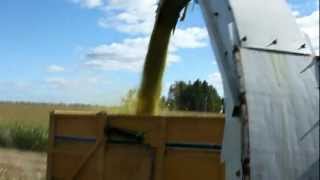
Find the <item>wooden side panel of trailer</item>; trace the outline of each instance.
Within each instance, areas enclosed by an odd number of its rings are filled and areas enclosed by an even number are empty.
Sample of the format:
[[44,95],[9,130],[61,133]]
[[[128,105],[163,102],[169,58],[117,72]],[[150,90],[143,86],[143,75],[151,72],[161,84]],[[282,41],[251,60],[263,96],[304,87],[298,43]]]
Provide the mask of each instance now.
[[47,180],[69,180],[73,179],[80,180],[88,179],[107,180],[173,180],[182,179],[186,180],[211,179],[224,180],[224,165],[220,160],[220,153],[224,124],[224,117],[219,115],[207,117],[142,116],[118,115],[108,115],[104,113],[76,112],[55,111],[51,114],[50,125]]

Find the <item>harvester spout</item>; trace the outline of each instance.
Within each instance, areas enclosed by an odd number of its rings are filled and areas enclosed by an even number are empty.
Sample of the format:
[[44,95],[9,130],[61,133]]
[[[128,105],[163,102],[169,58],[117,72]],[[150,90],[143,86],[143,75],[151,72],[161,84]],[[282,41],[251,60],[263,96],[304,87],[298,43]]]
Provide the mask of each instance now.
[[161,86],[163,74],[166,62],[166,58],[168,47],[169,42],[171,34],[174,30],[177,22],[180,16],[180,12],[187,7],[190,0],[160,0],[158,6],[156,20],[153,29],[146,57],[142,76],[142,80],[139,91],[138,96],[138,100],[136,114],[152,115],[157,114],[159,101],[161,92]]

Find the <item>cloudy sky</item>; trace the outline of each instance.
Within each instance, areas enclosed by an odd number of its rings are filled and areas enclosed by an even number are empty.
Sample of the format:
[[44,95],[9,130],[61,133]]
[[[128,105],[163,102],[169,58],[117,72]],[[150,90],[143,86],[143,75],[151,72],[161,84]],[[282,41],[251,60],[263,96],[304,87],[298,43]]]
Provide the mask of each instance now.
[[[139,87],[140,75],[149,37],[153,24],[157,0],[30,0],[26,1],[16,0],[1,0],[0,7],[0,100],[48,102],[87,103],[95,104],[112,105],[118,104],[129,89]],[[167,66],[163,84],[163,95],[167,92],[168,87],[175,81],[179,80],[192,81],[196,79],[207,80],[218,89],[219,93],[223,95],[220,75],[215,60],[214,55],[211,50],[207,33],[199,7],[195,4],[188,13],[186,20],[179,23],[171,42],[170,47]],[[319,49],[319,17],[318,0],[288,0],[290,7],[301,29],[309,35],[316,49]]]

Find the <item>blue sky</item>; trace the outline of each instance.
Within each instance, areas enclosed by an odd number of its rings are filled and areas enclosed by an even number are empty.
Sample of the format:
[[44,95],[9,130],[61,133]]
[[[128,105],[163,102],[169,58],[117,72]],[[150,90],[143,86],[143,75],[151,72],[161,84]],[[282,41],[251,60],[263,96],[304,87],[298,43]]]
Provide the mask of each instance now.
[[[129,89],[138,88],[141,70],[150,32],[152,28],[156,0],[31,0],[27,1],[15,0],[1,0],[0,5],[0,100],[23,101],[81,103],[112,105],[118,104]],[[168,58],[168,63],[163,83],[163,94],[165,94],[170,84],[178,80],[192,81],[196,79],[207,80],[218,89],[219,93],[223,95],[220,75],[217,68],[199,7],[195,5],[192,10],[188,11],[188,15],[185,21],[180,22],[171,43]],[[317,0],[290,0],[289,4],[301,28],[312,37],[315,47],[320,48],[317,40],[319,36],[316,32],[317,20],[319,13]]]

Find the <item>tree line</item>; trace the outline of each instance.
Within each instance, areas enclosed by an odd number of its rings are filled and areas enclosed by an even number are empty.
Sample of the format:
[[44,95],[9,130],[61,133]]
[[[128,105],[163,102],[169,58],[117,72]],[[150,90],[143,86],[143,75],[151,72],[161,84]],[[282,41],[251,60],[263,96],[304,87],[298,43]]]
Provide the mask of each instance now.
[[187,83],[183,81],[178,81],[170,86],[168,95],[165,101],[167,107],[171,110],[197,111],[202,112],[220,112],[222,104],[222,100],[213,86],[208,84],[204,79],[204,81],[196,80],[197,81]]
[[[208,84],[205,80],[203,81],[199,80],[192,82],[177,81],[170,86],[168,94],[165,98],[165,96],[161,97],[160,105],[161,109],[165,109],[173,111],[175,110],[180,111],[187,111],[210,112],[221,112],[222,106],[222,99],[219,95],[216,90],[213,86]],[[127,96],[122,99],[122,103],[124,108],[129,112],[133,112],[135,108],[136,102],[136,96],[137,90],[129,90]]]

